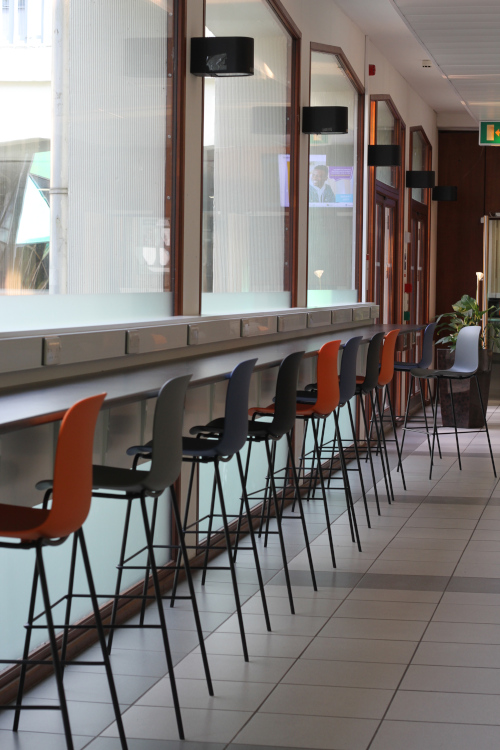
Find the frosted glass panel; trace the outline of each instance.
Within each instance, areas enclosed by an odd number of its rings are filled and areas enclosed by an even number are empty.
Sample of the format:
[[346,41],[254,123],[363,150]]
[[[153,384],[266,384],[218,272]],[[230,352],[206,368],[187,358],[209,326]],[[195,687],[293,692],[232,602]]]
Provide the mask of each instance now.
[[278,303],[272,301],[272,295],[280,296],[289,291],[289,261],[288,254],[290,126],[291,39],[265,1],[223,4],[206,0],[206,34],[210,36],[249,36],[255,39],[255,76],[240,78],[205,79],[202,257],[202,314],[214,309],[209,300],[209,295],[227,295],[225,312],[249,311],[244,295],[270,294],[273,309]]
[[[412,149],[412,171],[421,171],[426,169],[427,153],[427,145],[422,135],[419,131],[413,131],[411,135]],[[412,199],[425,204],[425,193],[423,188],[412,188]]]
[[[168,1],[146,2],[135,0],[42,0],[19,3],[4,3],[0,39],[0,217],[0,295],[9,303],[13,296],[30,295],[30,311],[38,320],[38,308],[45,327],[59,327],[62,318],[76,319],[79,304],[72,296],[103,295],[98,323],[118,322],[112,295],[120,295],[129,300],[133,322],[134,295],[152,294],[151,306],[147,297],[141,301],[141,320],[157,318],[158,306],[153,297],[173,290],[173,264],[170,217],[173,200],[170,169],[166,177],[167,164],[171,164],[172,137],[167,131],[167,99],[172,97],[171,40],[173,20]],[[161,317],[172,315],[173,299],[166,293]],[[44,304],[43,298],[58,296],[63,301],[57,308]]]
[[310,135],[309,194],[308,280],[308,307],[314,307],[358,301],[355,287],[355,244],[357,136],[357,111],[358,95],[343,69],[336,55],[313,52],[311,58],[311,106],[342,106],[348,108],[348,134],[329,134]]

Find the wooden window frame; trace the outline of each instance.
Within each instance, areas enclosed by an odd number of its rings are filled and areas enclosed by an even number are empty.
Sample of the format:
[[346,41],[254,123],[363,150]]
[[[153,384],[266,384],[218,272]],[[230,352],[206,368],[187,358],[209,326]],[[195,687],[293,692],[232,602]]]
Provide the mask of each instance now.
[[[376,168],[371,166],[369,178],[368,213],[368,252],[365,261],[369,259],[370,263],[367,276],[368,290],[373,288],[373,269],[371,261],[375,247],[375,203],[377,190],[398,201],[398,228],[396,240],[395,257],[398,261],[397,273],[394,273],[395,285],[394,311],[395,317],[402,320],[403,314],[403,259],[405,222],[404,209],[406,125],[390,95],[371,95],[370,100],[370,132],[369,141],[370,145],[376,145],[377,119],[377,102],[385,101],[395,119],[396,145],[401,146],[401,165],[398,169],[397,186],[394,188],[376,180]],[[398,319],[390,322],[397,323]]]
[[[363,293],[362,284],[363,267],[362,263],[363,231],[363,196],[364,174],[364,122],[365,90],[364,86],[341,47],[311,42],[310,47],[310,71],[312,53],[317,52],[335,55],[347,77],[358,95],[357,140],[356,183],[356,214],[354,226],[356,235],[355,242],[355,281],[358,292],[358,302],[361,302]],[[307,242],[306,269],[308,269],[309,246]],[[309,212],[307,212],[307,236],[309,236]],[[310,104],[311,77],[311,72],[309,78],[309,102]],[[308,145],[308,158],[310,153],[310,139]],[[307,285],[308,271],[306,277],[306,287]]]
[[[419,132],[423,137],[426,147],[426,152],[424,166],[425,170],[432,170],[432,145],[423,127],[423,126],[411,126],[409,129],[410,134],[409,139],[409,170],[412,171],[413,165],[413,136],[415,132]],[[425,203],[414,201],[420,206],[425,206],[427,214],[427,231],[425,253],[426,251],[426,275],[428,280],[430,277],[430,246],[431,224],[431,210],[432,206],[431,189],[427,189],[427,199]],[[429,289],[429,285],[425,285],[424,308],[426,313],[425,318],[429,319],[429,304],[430,300]],[[414,200],[410,189],[408,204],[408,231],[411,232],[412,205]]]

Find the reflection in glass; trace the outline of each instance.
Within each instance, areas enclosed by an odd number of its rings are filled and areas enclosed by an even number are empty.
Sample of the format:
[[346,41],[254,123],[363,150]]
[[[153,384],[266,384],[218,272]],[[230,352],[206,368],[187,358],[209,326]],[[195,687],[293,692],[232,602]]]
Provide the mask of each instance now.
[[336,55],[325,53],[313,52],[311,58],[311,106],[348,106],[348,134],[330,134],[310,135],[308,250],[308,306],[312,307],[353,302],[357,301],[357,293],[355,289],[355,266],[356,164],[357,158],[356,147],[358,95]]
[[[421,132],[417,130],[412,131],[412,171],[422,171],[427,169],[426,163],[427,161],[427,145]],[[423,188],[412,188],[412,199],[425,204],[425,196]]]
[[[376,102],[376,120],[377,124],[376,133],[376,145],[397,145],[395,126],[395,118],[386,102],[382,100]],[[376,167],[376,179],[383,183],[393,187],[397,187],[397,175],[398,167]]]

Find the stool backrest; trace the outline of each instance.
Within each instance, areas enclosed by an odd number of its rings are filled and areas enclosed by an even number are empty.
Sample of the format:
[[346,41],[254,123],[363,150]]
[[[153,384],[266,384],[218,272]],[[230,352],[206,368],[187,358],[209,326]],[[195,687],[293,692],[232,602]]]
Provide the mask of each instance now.
[[186,393],[191,375],[174,378],[166,382],[162,387],[159,393],[154,414],[151,467],[144,481],[144,485],[148,490],[161,491],[174,484],[180,473],[182,465],[182,435],[184,411]]
[[434,322],[427,325],[424,331],[422,349],[422,356],[418,364],[418,368],[426,369],[429,368],[432,362],[433,352],[433,339],[435,330],[437,323]]
[[257,359],[251,359],[240,363],[235,367],[230,376],[227,390],[224,420],[224,431],[216,447],[217,455],[231,456],[241,450],[245,444],[248,432],[248,408],[250,381]]
[[339,385],[340,391],[340,403],[344,404],[354,397],[356,388],[356,374],[357,358],[359,347],[362,341],[362,335],[348,340],[343,350],[340,371]]
[[73,405],[66,413],[62,421],[58,437],[54,469],[52,505],[47,518],[39,529],[43,536],[54,539],[66,537],[81,528],[89,513],[92,494],[92,464],[94,436],[97,418],[106,394],[100,394],[82,400]]
[[385,386],[392,380],[394,372],[395,347],[397,338],[399,334],[399,329],[392,330],[384,338],[384,342],[381,355],[379,376],[378,381],[378,386]]
[[481,331],[481,326],[466,326],[459,330],[457,338],[454,364],[451,369],[456,372],[473,373],[477,371],[479,364],[479,339]]
[[314,407],[314,412],[321,415],[327,415],[332,413],[336,409],[339,404],[340,397],[338,375],[338,356],[341,343],[340,339],[328,342],[321,347],[318,353],[317,366],[317,398]]
[[380,353],[383,343],[385,335],[383,332],[379,332],[372,337],[369,344],[367,356],[366,371],[364,380],[362,386],[362,390],[367,393],[374,389],[378,384],[380,365]]
[[295,423],[296,413],[296,394],[298,386],[298,377],[300,365],[304,354],[303,350],[289,355],[281,362],[278,373],[276,388],[274,416],[272,422],[269,426],[270,433],[276,437],[280,437],[293,429]]

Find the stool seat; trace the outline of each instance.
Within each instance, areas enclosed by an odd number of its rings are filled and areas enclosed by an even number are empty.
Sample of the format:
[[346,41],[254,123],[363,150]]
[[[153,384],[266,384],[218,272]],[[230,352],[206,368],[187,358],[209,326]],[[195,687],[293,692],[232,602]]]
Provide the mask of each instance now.
[[[250,437],[261,439],[275,435],[272,429],[272,423],[249,421],[247,429],[249,438]],[[221,417],[210,422],[203,426],[195,426],[190,429],[190,434],[195,435],[202,433],[208,433],[218,435],[224,431],[225,419]],[[256,409],[250,409],[249,413],[253,411],[258,415],[259,411],[256,407]],[[268,415],[270,416],[274,415],[274,410]]]
[[25,507],[6,504],[0,504],[0,537],[14,537],[23,541],[32,541],[44,538],[43,525],[49,516],[50,511],[38,508]]
[[419,367],[419,363],[409,362],[394,362],[394,369],[397,371],[410,372],[411,370]]
[[444,370],[436,370],[425,368],[416,368],[410,371],[413,377],[424,379],[444,377],[457,379],[464,378],[471,378],[477,373],[477,369],[472,371],[454,370],[453,368]]

